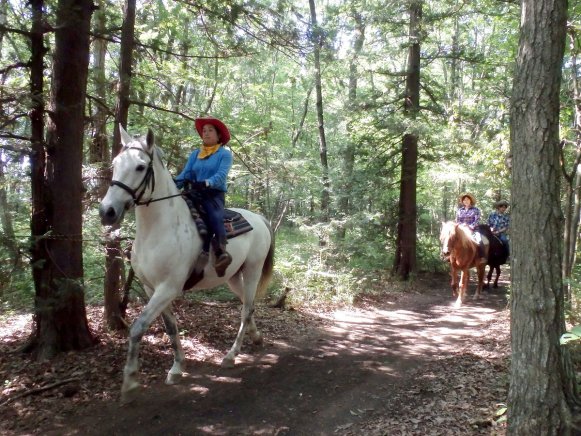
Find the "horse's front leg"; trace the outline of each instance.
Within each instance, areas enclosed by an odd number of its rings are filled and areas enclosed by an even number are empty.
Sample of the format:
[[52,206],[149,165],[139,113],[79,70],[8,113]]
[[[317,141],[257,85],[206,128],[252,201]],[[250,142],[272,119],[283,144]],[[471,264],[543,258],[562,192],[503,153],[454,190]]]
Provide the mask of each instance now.
[[458,296],[456,301],[455,303],[455,307],[458,308],[462,306],[466,293],[469,277],[469,272],[466,270],[462,270],[460,274],[460,279]]
[[184,370],[184,354],[179,337],[177,322],[175,317],[170,308],[168,308],[162,312],[162,316],[167,334],[170,339],[172,348],[174,352],[174,362],[168,373],[166,380],[166,384],[175,384],[180,381]]
[[132,394],[139,386],[137,379],[137,374],[139,367],[139,363],[138,358],[141,339],[151,324],[171,302],[176,297],[173,294],[157,289],[140,315],[134,322],[130,329],[129,344],[126,362],[123,373],[123,381],[121,391],[121,401],[125,403],[132,400]]
[[452,292],[452,296],[455,297],[458,295],[458,274],[456,270],[452,267],[450,272],[451,278],[451,283],[450,281]]
[[481,298],[481,293],[483,286],[485,271],[485,265],[481,265],[483,264],[477,266],[477,286],[476,291],[473,298],[476,300]]
[[236,355],[240,352],[244,337],[247,330],[253,343],[258,344],[262,344],[262,337],[256,326],[253,315],[255,310],[254,305],[256,290],[260,276],[260,272],[253,271],[249,268],[243,273],[239,273],[230,279],[228,283],[233,292],[242,300],[243,306],[241,312],[241,324],[235,341],[228,353],[223,359],[221,365],[226,368],[234,367]]

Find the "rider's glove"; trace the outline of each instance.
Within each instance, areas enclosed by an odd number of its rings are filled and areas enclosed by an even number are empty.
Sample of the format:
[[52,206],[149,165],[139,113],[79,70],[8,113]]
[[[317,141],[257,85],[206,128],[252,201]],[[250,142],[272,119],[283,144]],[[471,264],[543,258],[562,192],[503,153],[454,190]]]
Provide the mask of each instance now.
[[207,187],[206,182],[191,182],[191,189],[195,191],[205,190]]

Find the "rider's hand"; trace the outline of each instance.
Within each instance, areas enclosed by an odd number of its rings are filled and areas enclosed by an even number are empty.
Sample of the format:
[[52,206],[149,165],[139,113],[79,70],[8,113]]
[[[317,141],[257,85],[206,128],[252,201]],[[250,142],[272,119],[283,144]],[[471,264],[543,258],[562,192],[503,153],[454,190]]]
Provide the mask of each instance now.
[[191,189],[195,191],[198,191],[203,190],[207,188],[206,182],[191,182]]

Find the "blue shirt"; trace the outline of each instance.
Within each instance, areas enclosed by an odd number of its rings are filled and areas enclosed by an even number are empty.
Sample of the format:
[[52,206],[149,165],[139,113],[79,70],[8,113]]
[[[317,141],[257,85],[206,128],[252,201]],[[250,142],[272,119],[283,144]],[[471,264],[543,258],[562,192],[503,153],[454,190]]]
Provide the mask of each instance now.
[[479,224],[481,213],[477,207],[472,206],[466,210],[463,206],[457,210],[456,217],[456,223],[466,224],[472,231]]
[[[488,220],[488,224],[494,232],[498,232],[499,229],[504,229],[508,229],[510,222],[510,216],[507,214],[502,214],[496,211],[494,211],[489,215]],[[499,232],[499,234],[505,233],[507,230],[503,230],[505,231]]]
[[199,149],[195,150],[190,156],[182,172],[174,179],[178,188],[183,188],[185,180],[203,182],[207,180],[210,188],[222,191],[227,193],[227,177],[233,162],[232,152],[222,145],[215,153],[203,159],[198,159]]

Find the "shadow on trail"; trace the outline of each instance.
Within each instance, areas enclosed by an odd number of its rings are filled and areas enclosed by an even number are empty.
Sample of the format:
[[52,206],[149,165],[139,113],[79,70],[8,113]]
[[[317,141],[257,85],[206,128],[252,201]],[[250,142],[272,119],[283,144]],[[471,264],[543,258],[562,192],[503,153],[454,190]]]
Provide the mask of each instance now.
[[[390,414],[385,408],[389,401],[415,384],[424,366],[436,360],[452,359],[463,345],[482,337],[481,327],[507,306],[503,289],[485,292],[482,301],[468,300],[460,310],[452,307],[454,300],[447,289],[441,287],[416,294],[403,294],[395,301],[386,301],[374,307],[338,311],[325,315],[327,327],[315,329],[297,338],[269,339],[267,326],[270,320],[261,313],[257,313],[257,322],[264,332],[266,345],[255,349],[246,342],[234,369],[224,369],[212,363],[188,360],[188,372],[180,385],[166,386],[160,381],[155,381],[140,391],[132,404],[120,407],[116,399],[108,403],[97,403],[71,417],[61,426],[53,427],[48,434],[119,435],[199,434],[210,435],[250,434],[280,435],[335,434],[349,427],[354,420],[380,413]],[[163,377],[171,364],[168,359],[167,368],[157,368]],[[235,317],[222,322],[237,325]]]

